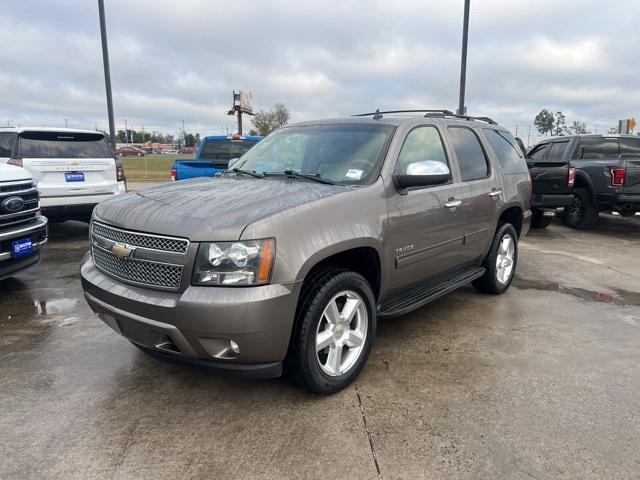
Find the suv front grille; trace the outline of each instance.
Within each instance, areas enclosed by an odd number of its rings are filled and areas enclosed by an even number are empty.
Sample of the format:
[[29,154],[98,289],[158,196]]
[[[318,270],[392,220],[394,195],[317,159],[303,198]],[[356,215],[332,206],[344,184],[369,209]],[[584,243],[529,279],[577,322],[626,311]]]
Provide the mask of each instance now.
[[94,244],[92,247],[92,254],[95,265],[101,270],[110,275],[125,281],[142,285],[169,289],[178,290],[180,286],[182,277],[183,266],[179,265],[156,262],[131,258],[120,258],[111,252],[100,247]]
[[101,237],[115,242],[124,243],[133,246],[154,250],[184,254],[186,254],[189,246],[189,240],[164,236],[146,234],[128,231],[109,226],[96,222],[92,222],[92,234],[97,235]]

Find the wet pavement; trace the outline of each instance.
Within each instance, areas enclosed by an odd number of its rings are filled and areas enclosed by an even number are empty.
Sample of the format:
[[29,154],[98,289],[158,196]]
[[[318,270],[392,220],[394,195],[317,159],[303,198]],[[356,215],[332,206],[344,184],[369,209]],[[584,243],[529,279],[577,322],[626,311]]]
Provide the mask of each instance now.
[[74,222],[53,225],[52,236],[40,265],[0,284],[0,479],[74,478],[379,478],[640,478],[640,218],[604,216],[598,231],[576,232],[555,223],[545,231],[533,231],[521,245],[517,277],[512,288],[502,296],[485,296],[467,287],[401,318],[380,322],[374,352],[357,383],[329,399],[311,396],[281,380],[256,382],[216,377],[202,368],[159,362],[144,355],[102,323],[90,311],[82,298],[77,264],[87,247],[87,225]]

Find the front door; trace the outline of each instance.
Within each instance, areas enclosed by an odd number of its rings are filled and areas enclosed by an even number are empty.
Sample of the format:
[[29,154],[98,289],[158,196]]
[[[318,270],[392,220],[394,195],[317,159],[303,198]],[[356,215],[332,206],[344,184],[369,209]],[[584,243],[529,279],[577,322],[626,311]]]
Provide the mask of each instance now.
[[405,172],[409,164],[420,161],[431,160],[445,163],[452,173],[450,181],[446,184],[436,186],[415,188],[392,196],[388,199],[389,233],[389,257],[394,259],[390,280],[390,289],[397,291],[425,281],[438,275],[454,269],[462,263],[460,254],[463,246],[464,229],[464,212],[462,208],[462,191],[457,172],[447,154],[439,130],[434,126],[428,125],[416,127],[408,133],[396,163],[396,172]]

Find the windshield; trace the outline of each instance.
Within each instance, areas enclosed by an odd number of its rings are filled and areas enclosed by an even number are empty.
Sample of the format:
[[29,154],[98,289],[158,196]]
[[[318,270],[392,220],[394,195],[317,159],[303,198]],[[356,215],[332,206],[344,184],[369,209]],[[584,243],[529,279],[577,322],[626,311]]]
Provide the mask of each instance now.
[[314,125],[283,128],[271,134],[243,156],[234,168],[262,173],[292,171],[305,174],[316,175],[335,183],[352,184],[362,184],[371,183],[377,176],[380,164],[385,154],[389,141],[394,130],[394,126],[377,124],[333,124],[331,125]]
[[21,158],[113,158],[113,154],[110,147],[101,133],[95,133],[37,132],[24,132],[20,134],[19,146]]

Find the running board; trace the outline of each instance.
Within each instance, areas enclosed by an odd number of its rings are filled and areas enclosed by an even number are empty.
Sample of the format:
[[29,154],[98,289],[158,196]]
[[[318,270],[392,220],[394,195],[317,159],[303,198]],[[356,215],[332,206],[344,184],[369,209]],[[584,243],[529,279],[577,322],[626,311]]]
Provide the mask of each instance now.
[[463,270],[458,270],[443,277],[440,277],[429,282],[409,290],[400,296],[393,298],[379,307],[377,314],[378,318],[392,317],[404,314],[416,309],[484,275],[486,269],[482,267],[471,267]]

